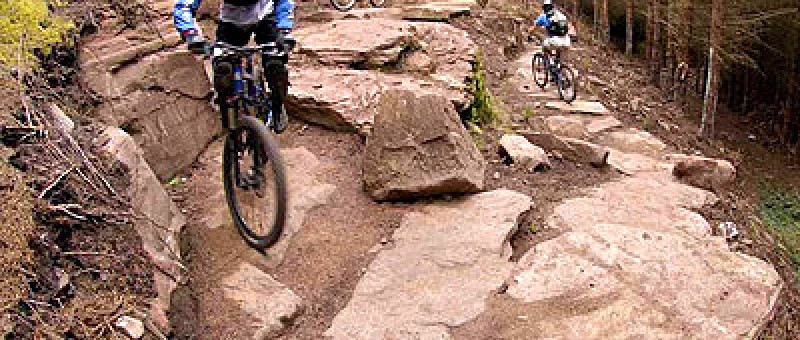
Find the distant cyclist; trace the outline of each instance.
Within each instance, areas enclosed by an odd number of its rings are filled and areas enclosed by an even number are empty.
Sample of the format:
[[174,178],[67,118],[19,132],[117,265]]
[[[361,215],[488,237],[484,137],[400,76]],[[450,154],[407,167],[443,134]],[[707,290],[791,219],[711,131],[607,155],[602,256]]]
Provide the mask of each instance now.
[[[292,36],[294,4],[294,0],[222,0],[220,6],[220,16],[216,34],[217,42],[222,42],[236,46],[246,46],[254,33],[256,44],[276,43],[290,51],[294,47],[295,42]],[[288,121],[284,105],[288,90],[288,56],[277,60],[271,59],[263,60],[265,74],[270,90],[270,99],[273,111],[277,113],[274,118],[274,130],[280,133],[286,129]],[[200,33],[194,18],[194,14],[203,0],[175,0],[174,15],[174,25],[194,53],[205,53],[208,45]],[[224,100],[233,93],[233,65],[231,60],[214,59],[214,86],[220,106],[225,104]]]
[[551,51],[555,51],[557,55],[557,60],[561,60],[562,53],[569,49],[571,45],[571,40],[569,34],[569,23],[566,16],[559,10],[555,9],[552,0],[544,0],[543,5],[543,13],[536,19],[535,24],[536,28],[540,26],[545,28],[547,33],[547,38],[542,42],[543,48],[547,55]]

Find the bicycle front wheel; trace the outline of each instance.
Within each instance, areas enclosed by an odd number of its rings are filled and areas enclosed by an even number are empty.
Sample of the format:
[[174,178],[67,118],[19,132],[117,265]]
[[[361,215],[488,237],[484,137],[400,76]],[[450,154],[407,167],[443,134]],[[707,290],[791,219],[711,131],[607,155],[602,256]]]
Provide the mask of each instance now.
[[541,53],[536,53],[532,60],[532,67],[533,77],[535,82],[541,89],[545,88],[548,82],[549,75],[548,68],[545,58],[545,55]]
[[331,3],[333,7],[340,11],[348,11],[354,7],[356,0],[331,0]]
[[572,103],[576,98],[576,84],[575,80],[574,73],[571,68],[566,66],[562,65],[560,69],[560,75],[558,81],[558,89],[561,99],[568,103]]
[[287,191],[283,161],[276,143],[264,123],[252,116],[242,116],[240,122],[240,126],[228,134],[225,141],[223,159],[223,182],[227,202],[235,225],[241,235],[249,245],[256,249],[263,250],[273,245],[280,239],[287,217]]

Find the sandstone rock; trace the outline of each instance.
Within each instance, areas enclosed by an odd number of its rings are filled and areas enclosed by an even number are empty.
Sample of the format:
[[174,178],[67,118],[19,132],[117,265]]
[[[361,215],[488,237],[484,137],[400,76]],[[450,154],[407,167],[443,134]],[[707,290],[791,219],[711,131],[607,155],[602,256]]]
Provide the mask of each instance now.
[[143,337],[145,332],[145,328],[143,322],[137,319],[127,316],[123,316],[116,321],[114,325],[119,329],[123,331],[126,335],[132,339],[139,339]]
[[420,51],[414,51],[409,53],[404,57],[402,59],[400,65],[400,71],[407,73],[422,73],[420,74],[428,75],[434,72],[436,68],[434,61],[427,53]]
[[[780,291],[781,279],[768,264],[746,255],[730,252],[722,238],[693,238],[679,232],[643,231],[637,227],[609,224],[599,224],[585,227],[538,245],[523,257],[508,291],[512,297],[540,307],[535,312],[540,332],[537,336],[545,338],[584,339],[629,338],[674,338],[737,339],[760,326],[771,307],[770,302]],[[570,310],[568,315],[561,314],[561,310]]]
[[485,161],[472,141],[449,101],[443,97],[432,95],[421,96],[410,91],[392,91],[383,96],[379,106],[373,133],[368,140],[364,168],[365,189],[376,200],[388,200],[407,199],[434,195],[477,192],[483,189],[484,181]]
[[592,190],[587,196],[567,200],[558,205],[547,223],[552,227],[565,230],[582,231],[593,228],[596,224],[618,224],[638,227],[645,231],[670,232],[682,232],[700,237],[711,235],[711,227],[702,216],[690,210],[712,205],[717,202],[717,197],[708,191],[684,185],[675,181],[667,174],[659,176],[647,176],[641,175],[604,184]]
[[434,1],[409,5],[403,6],[403,18],[409,20],[442,21],[448,21],[457,17],[469,14],[472,6],[476,5],[475,0],[444,0],[442,1]]
[[145,160],[142,151],[132,137],[116,127],[108,127],[98,139],[98,144],[103,145],[103,150],[129,170],[130,184],[127,189],[134,211],[142,216],[135,219],[135,227],[142,240],[144,250],[158,269],[154,270],[154,279],[157,296],[151,304],[150,316],[158,326],[165,330],[169,328],[166,312],[170,305],[170,297],[177,284],[174,280],[182,278],[182,268],[178,243],[180,232],[187,221],[172,201]]
[[340,130],[357,131],[362,125],[373,125],[377,106],[384,94],[394,90],[405,90],[412,91],[420,95],[435,94],[447,98],[458,108],[466,107],[468,100],[464,91],[443,88],[434,83],[417,80],[410,76],[387,74],[369,71],[341,70],[322,68],[301,68],[290,72],[291,85],[287,102],[288,112],[292,115],[313,123]]
[[634,129],[630,129],[626,131],[617,131],[609,133],[598,141],[602,144],[626,153],[633,153],[651,156],[657,156],[663,153],[667,148],[665,144],[657,138],[647,132]]
[[300,231],[305,221],[306,215],[315,208],[327,204],[337,186],[324,182],[320,179],[323,169],[322,164],[316,156],[305,148],[296,148],[292,149],[280,149],[284,160],[288,182],[289,202],[288,220],[280,240],[266,251],[268,265],[272,267],[278,267],[282,262],[287,249],[295,234]]
[[605,166],[608,162],[610,152],[607,148],[579,139],[565,138],[564,140],[568,143],[571,148],[571,152],[565,157],[572,157],[575,161],[580,162],[587,163],[594,166],[599,167]]
[[406,21],[378,18],[374,19],[354,20],[338,20],[325,24],[305,27],[294,32],[300,45],[296,53],[311,57],[325,65],[344,65],[350,67],[354,66],[370,68],[378,68],[386,64],[398,62],[402,52],[413,44],[414,32]]
[[576,101],[570,104],[560,101],[555,102],[549,102],[545,104],[546,108],[558,110],[566,112],[582,113],[600,115],[605,115],[609,113],[607,109],[602,103],[596,102]]
[[237,325],[242,328],[254,328],[255,332],[250,339],[263,339],[273,336],[278,332],[287,327],[290,322],[302,312],[302,299],[284,285],[252,265],[243,262],[236,272],[222,280],[222,289],[226,298],[237,301],[242,311],[252,317],[253,324]]
[[558,116],[549,116],[544,119],[546,129],[557,136],[579,139],[583,139],[588,138],[589,134],[587,129],[583,122],[578,117]]
[[419,22],[412,25],[420,45],[428,45],[420,48],[431,56],[436,67],[434,73],[429,76],[444,84],[448,89],[461,90],[468,84],[467,79],[472,75],[472,64],[475,60],[476,46],[466,31],[449,24]]
[[210,86],[202,63],[196,61],[186,53],[165,52],[149,56],[136,63],[112,72],[100,72],[95,79],[89,82],[91,89],[105,98],[105,103],[99,106],[93,113],[96,118],[108,124],[124,128],[131,133],[144,152],[145,157],[159,178],[163,181],[172,177],[176,172],[192,163],[220,129],[219,115],[212,110],[206,98],[209,93]]
[[612,129],[617,128],[622,126],[622,123],[616,118],[612,116],[605,116],[601,117],[592,116],[588,117],[584,117],[584,122],[586,122],[586,128],[590,135],[595,135],[606,131]]
[[525,167],[532,170],[537,169],[545,169],[551,166],[546,152],[541,148],[530,143],[525,137],[517,135],[506,135],[501,138],[500,145],[501,149],[512,159],[514,164]]
[[649,156],[636,153],[627,153],[611,149],[608,159],[608,162],[611,167],[621,173],[628,175],[633,175],[639,173],[670,173],[672,170],[672,165]]
[[673,174],[678,178],[694,186],[710,190],[717,190],[732,185],[736,178],[736,169],[729,161],[696,156],[692,156],[676,154],[666,155],[666,160],[674,163]]
[[491,292],[499,288],[511,270],[509,238],[516,228],[516,222],[521,213],[531,208],[530,197],[512,191],[499,190],[480,194],[451,202],[430,204],[421,211],[408,214],[392,237],[394,244],[378,254],[357,286],[348,305],[337,314],[326,334],[334,339],[449,339],[448,327],[457,327],[477,317],[486,307],[486,299]]

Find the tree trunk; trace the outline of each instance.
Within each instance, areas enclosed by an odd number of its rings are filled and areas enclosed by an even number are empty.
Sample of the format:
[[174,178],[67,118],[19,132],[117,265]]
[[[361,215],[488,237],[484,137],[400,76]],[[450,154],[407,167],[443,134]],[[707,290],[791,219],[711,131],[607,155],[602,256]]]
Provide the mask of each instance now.
[[609,7],[608,0],[602,0],[601,16],[602,20],[602,38],[606,41],[610,41],[610,30],[609,11]]
[[598,0],[594,0],[592,1],[593,11],[593,31],[596,38],[598,36],[599,26],[599,11]]
[[711,13],[711,22],[709,36],[709,55],[707,80],[700,131],[700,135],[706,137],[713,137],[714,131],[714,126],[718,100],[719,84],[719,59],[715,51],[720,42],[721,16],[721,4],[722,0],[712,0]]
[[627,0],[626,9],[626,54],[629,56],[633,54],[633,49],[634,45],[633,38],[634,29],[633,25],[634,21],[633,19],[634,9],[634,0]]
[[662,56],[661,25],[661,20],[660,13],[661,11],[658,0],[651,1],[653,9],[652,10],[653,19],[652,28],[652,41],[653,43],[651,61],[651,70],[653,78],[653,82],[658,87],[660,87],[660,72],[662,61]]

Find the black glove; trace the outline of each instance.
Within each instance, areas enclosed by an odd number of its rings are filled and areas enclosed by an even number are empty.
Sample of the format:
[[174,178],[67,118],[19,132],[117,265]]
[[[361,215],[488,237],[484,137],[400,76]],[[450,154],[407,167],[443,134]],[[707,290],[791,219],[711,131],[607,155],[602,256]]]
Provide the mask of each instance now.
[[291,34],[291,30],[282,29],[284,30],[279,30],[276,42],[279,47],[283,48],[286,53],[290,52],[295,48],[296,44],[296,40]]
[[203,37],[196,34],[188,34],[186,37],[186,41],[189,49],[192,53],[200,55],[205,55],[208,51],[208,43]]

